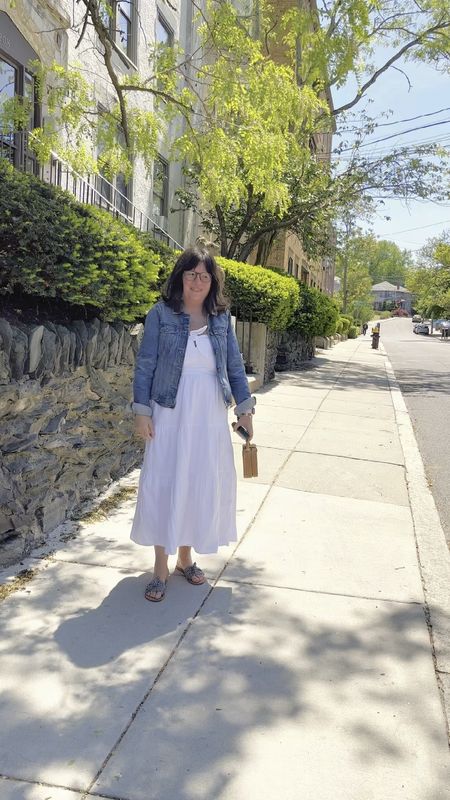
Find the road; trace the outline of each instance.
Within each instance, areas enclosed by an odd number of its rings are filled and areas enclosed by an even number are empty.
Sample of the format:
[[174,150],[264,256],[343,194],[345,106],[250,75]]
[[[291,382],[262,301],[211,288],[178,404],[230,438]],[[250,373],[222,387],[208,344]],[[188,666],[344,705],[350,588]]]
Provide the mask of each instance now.
[[450,470],[450,339],[443,341],[437,335],[427,336],[413,334],[411,319],[389,319],[381,321],[381,338],[393,367],[409,412],[430,485],[441,520],[447,542],[450,547],[450,494],[449,490]]

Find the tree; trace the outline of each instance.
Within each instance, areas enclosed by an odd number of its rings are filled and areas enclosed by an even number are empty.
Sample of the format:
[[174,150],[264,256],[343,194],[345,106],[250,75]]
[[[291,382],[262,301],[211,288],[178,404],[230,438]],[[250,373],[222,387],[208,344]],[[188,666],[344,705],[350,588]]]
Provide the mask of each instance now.
[[415,297],[414,305],[420,313],[433,318],[443,317],[450,319],[450,230],[443,233],[441,237],[431,239],[421,252],[420,257],[424,265],[410,271],[408,275],[407,286]]
[[[428,196],[441,190],[437,165],[431,160],[438,150],[398,151],[375,163],[355,153],[345,173],[336,174],[312,152],[313,137],[329,133],[344,112],[355,107],[379,78],[403,57],[427,62],[444,69],[449,53],[449,17],[447,0],[426,0],[420,5],[413,0],[379,0],[371,5],[359,0],[322,1],[317,11],[314,1],[281,13],[275,0],[241,3],[242,14],[227,0],[197,2],[199,47],[187,57],[178,47],[155,46],[149,49],[149,70],[144,74],[122,75],[115,69],[113,55],[115,45],[110,23],[111,7],[106,0],[78,0],[82,13],[76,25],[80,43],[95,48],[104,66],[115,99],[98,115],[97,100],[79,69],[57,66],[39,71],[40,90],[54,117],[53,125],[34,131],[35,148],[43,161],[51,148],[61,150],[60,133],[65,130],[64,157],[83,170],[129,174],[138,155],[150,171],[159,134],[170,119],[183,120],[174,147],[174,156],[185,161],[190,183],[179,196],[181,207],[195,203],[202,218],[219,239],[222,254],[243,259],[258,245],[267,253],[276,234],[283,230],[300,234],[310,252],[325,247],[330,221],[365,191],[369,207],[381,196]],[[351,100],[334,110],[327,101],[331,90],[353,80],[357,87]],[[382,64],[372,64],[372,52],[378,42],[392,53]],[[26,102],[5,105],[4,114],[26,117]],[[135,103],[136,97],[148,99],[141,108]],[[277,63],[278,52],[283,53],[283,63]]]
[[373,315],[373,300],[371,291],[372,281],[367,265],[358,259],[352,251],[351,240],[337,252],[336,267],[336,273],[343,278],[344,268],[346,272],[346,282],[338,294],[338,299],[342,312],[351,314],[355,320],[361,323],[368,321]]
[[354,236],[348,244],[352,259],[366,265],[373,285],[385,281],[398,285],[404,285],[406,280],[407,272],[412,263],[409,252],[401,249],[393,242],[386,240],[377,240],[373,234]]

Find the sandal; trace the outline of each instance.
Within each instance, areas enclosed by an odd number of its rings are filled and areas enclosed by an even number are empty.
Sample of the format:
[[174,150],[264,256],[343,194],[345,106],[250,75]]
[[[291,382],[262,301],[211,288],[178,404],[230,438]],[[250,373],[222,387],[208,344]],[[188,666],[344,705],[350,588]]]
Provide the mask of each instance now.
[[[197,566],[196,561],[193,564],[185,568],[178,565],[176,566],[175,571],[177,571],[184,576],[189,583],[193,585],[200,585],[204,584],[206,579],[203,571]],[[193,578],[202,578],[202,580],[194,581]]]
[[[165,595],[167,584],[167,580],[163,581],[155,575],[146,587],[145,592],[145,598],[152,602],[159,602],[163,600]],[[152,597],[150,593],[160,593],[160,597]]]

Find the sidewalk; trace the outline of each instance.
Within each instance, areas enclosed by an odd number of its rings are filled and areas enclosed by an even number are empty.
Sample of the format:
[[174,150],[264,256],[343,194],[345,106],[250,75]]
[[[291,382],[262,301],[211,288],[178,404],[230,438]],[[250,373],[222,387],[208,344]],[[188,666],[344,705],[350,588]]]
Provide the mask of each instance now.
[[[371,350],[371,337],[361,337],[318,355],[313,368],[284,375],[258,392],[255,440],[259,450],[260,478],[239,482],[238,507],[239,544],[198,560],[210,579],[207,585],[192,588],[182,577],[171,577],[165,602],[153,605],[142,599],[153,554],[128,540],[135,499],[132,495],[106,519],[67,526],[65,535],[21,566],[37,570],[29,582],[0,603],[2,631],[0,669],[2,688],[0,747],[0,800],[83,800],[88,797],[132,800],[450,800],[450,767],[445,708],[450,688],[450,567],[406,411],[384,352]],[[236,444],[237,475],[242,475],[240,445]],[[137,471],[121,484],[136,487]]]

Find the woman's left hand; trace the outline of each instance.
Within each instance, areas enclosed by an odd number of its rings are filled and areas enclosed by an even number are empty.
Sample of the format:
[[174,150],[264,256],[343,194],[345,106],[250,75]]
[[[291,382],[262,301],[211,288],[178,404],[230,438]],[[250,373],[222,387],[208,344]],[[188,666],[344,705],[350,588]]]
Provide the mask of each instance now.
[[253,423],[252,414],[243,414],[238,417],[238,425],[240,425],[248,431],[250,441],[253,437]]

